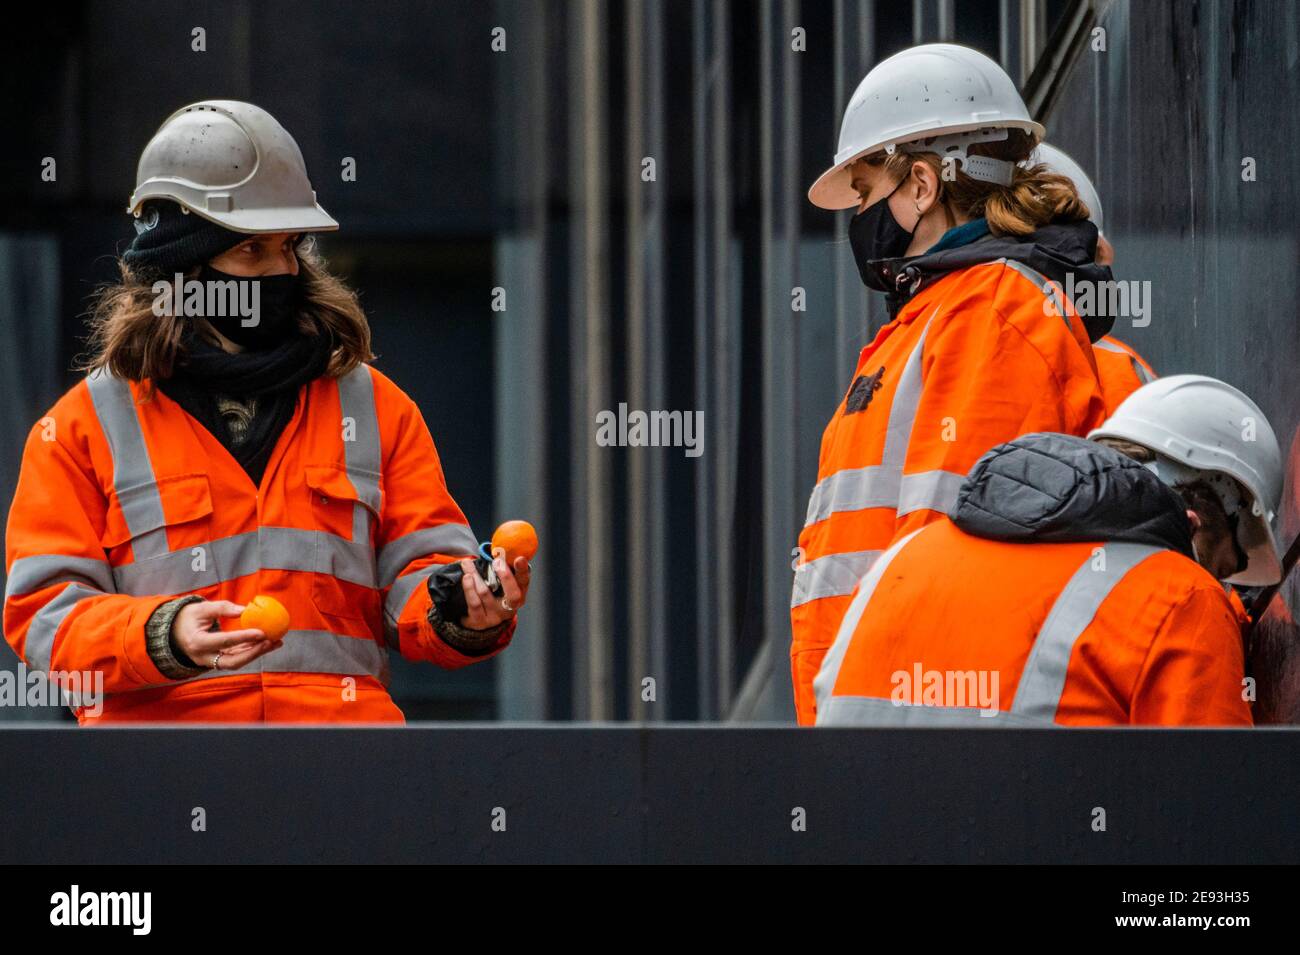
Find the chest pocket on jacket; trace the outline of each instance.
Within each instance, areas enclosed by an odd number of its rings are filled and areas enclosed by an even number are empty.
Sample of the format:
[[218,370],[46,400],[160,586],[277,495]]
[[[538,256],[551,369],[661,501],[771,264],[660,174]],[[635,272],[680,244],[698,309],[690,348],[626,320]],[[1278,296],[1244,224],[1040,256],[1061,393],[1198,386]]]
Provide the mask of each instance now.
[[[113,492],[101,543],[114,564],[113,575],[118,592],[131,595],[166,595],[190,593],[220,584],[220,575],[211,540],[212,499],[207,475],[197,474],[169,477]],[[124,563],[128,544],[132,563]],[[174,539],[182,536],[191,543],[179,543]]]
[[311,495],[311,510],[314,522],[312,599],[318,610],[325,615],[369,622],[377,597],[360,588],[375,590],[378,586],[372,534],[379,517],[377,510],[379,490],[378,475],[350,475],[342,469],[330,466],[309,466],[304,469],[306,486]]

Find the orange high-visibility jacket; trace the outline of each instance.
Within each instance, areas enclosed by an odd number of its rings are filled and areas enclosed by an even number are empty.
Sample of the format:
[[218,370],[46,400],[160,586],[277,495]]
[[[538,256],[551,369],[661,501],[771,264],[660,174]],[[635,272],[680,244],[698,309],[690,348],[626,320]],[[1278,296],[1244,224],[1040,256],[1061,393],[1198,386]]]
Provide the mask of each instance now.
[[[1190,532],[1185,528],[1162,546],[1158,525],[1187,524],[1178,499],[1163,505],[1148,473],[1134,462],[1122,465],[1126,497],[1076,501],[1025,476],[1045,449],[1041,444],[994,476],[973,474],[953,515],[904,536],[886,551],[865,576],[815,682],[818,725],[902,726],[1111,725],[1251,725],[1251,709],[1243,697],[1244,660],[1241,632],[1224,587],[1177,546],[1190,550]],[[1070,525],[1058,523],[1064,513],[1081,535],[1102,530],[1101,524],[1147,539],[1065,541]],[[1075,493],[1112,479],[1106,468],[1079,469]],[[1017,512],[1004,519],[997,507],[1008,498]],[[1054,482],[1067,470],[1058,460],[1051,468]],[[981,528],[1004,538],[994,539],[967,532]]]
[[[429,624],[426,577],[439,565],[477,552],[476,539],[447,489],[432,438],[416,405],[388,378],[364,364],[341,378],[321,378],[303,387],[297,409],[276,444],[259,488],[216,438],[160,390],[144,401],[144,387],[97,371],[70,390],[31,431],[8,524],[4,634],[28,667],[53,673],[103,672],[105,698],[98,718],[76,707],[79,721],[334,722],[404,722],[387,690],[389,650],[450,669],[478,661],[445,644]],[[163,677],[146,651],[144,625],[155,608],[179,594],[244,603],[258,593],[273,596],[287,608],[292,626],[282,645],[237,671],[216,671],[180,682]]]
[[1020,261],[1000,259],[951,273],[918,292],[861,352],[853,382],[823,435],[818,472],[801,534],[792,597],[792,669],[798,722],[811,725],[816,711],[811,683],[837,630],[857,582],[894,538],[944,516],[969,468],[993,445],[1033,430],[1084,434],[1104,420],[1104,409],[1090,342],[1081,319],[1059,288]]
[[1151,365],[1147,362],[1130,346],[1108,334],[1094,343],[1094,354],[1106,409],[1107,416],[1111,415],[1131,393],[1157,377]]

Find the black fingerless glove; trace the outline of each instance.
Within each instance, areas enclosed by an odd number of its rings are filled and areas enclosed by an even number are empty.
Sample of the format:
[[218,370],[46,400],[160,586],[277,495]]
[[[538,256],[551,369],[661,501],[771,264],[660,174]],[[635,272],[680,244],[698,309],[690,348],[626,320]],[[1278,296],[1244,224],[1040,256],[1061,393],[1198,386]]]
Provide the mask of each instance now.
[[[459,623],[468,613],[462,582],[464,574],[460,560],[441,566],[429,576],[427,584],[432,604],[429,616],[430,623],[441,638],[456,650],[468,656],[480,656],[492,651],[496,646],[503,632],[508,628],[510,621],[505,621],[490,628],[479,630],[465,627]],[[475,568],[483,579],[487,581],[491,561],[479,555],[474,562]],[[504,592],[499,580],[490,591],[497,597]]]

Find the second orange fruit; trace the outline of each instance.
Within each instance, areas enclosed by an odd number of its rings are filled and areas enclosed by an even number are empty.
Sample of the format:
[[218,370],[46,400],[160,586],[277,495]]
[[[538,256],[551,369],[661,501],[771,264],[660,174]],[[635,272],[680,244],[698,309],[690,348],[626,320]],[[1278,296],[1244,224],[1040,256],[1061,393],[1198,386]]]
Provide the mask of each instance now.
[[264,595],[257,595],[246,606],[240,617],[241,626],[247,629],[257,629],[263,631],[269,640],[280,641],[289,630],[290,622],[289,615],[285,607],[275,598]]

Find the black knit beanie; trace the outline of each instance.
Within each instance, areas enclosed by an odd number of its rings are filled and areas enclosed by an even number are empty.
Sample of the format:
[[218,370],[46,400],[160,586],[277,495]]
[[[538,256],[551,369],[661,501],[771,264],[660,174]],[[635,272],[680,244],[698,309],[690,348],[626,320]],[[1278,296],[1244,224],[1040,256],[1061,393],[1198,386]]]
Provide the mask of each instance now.
[[199,215],[182,210],[181,205],[169,200],[152,200],[145,203],[134,223],[137,234],[122,257],[129,267],[138,274],[146,273],[169,276],[177,272],[185,272],[236,246],[250,237],[246,234],[227,229]]

